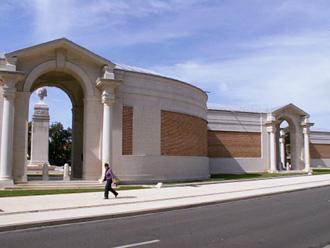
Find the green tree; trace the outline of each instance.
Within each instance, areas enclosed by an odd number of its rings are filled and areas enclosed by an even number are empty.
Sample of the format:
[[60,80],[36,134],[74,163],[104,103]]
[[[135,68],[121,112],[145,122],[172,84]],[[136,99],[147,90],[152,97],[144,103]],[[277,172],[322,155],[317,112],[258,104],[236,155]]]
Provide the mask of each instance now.
[[65,164],[66,163],[70,162],[71,158],[72,140],[72,128],[64,129],[63,125],[59,122],[54,122],[56,123],[52,123],[49,129],[49,161],[51,165],[56,165],[61,166]]

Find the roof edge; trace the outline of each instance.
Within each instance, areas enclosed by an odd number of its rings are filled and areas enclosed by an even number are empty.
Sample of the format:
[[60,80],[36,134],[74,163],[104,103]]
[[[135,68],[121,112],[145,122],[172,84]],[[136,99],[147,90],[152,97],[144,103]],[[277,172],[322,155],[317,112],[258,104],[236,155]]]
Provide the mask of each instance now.
[[27,53],[32,50],[38,49],[46,46],[53,47],[61,46],[62,45],[71,47],[74,49],[79,50],[88,56],[97,60],[101,63],[105,64],[106,65],[110,65],[114,67],[115,65],[113,62],[91,51],[86,48],[81,46],[74,42],[64,37],[62,38],[61,38],[45,42],[35,45],[20,49],[8,53],[4,53],[6,57],[16,57],[20,55],[23,55]]

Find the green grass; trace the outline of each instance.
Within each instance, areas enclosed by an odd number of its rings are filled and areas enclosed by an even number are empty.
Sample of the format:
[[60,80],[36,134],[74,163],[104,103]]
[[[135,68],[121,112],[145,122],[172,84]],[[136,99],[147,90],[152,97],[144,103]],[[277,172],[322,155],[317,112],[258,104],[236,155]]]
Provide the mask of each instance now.
[[[302,172],[301,173],[297,172],[298,173],[256,173],[236,174],[221,174],[211,175],[211,181],[219,181],[247,179],[258,179],[274,177],[284,177],[302,175],[306,175],[306,173]],[[313,168],[313,173],[311,174],[315,175],[330,174],[330,168]]]
[[[84,188],[72,189],[67,188],[69,189],[10,189],[0,190],[0,197],[9,197],[22,196],[43,195],[63,194],[72,193],[80,193],[95,192],[99,192],[103,191],[103,188]],[[115,189],[120,191],[122,190],[126,190],[141,189],[146,188],[142,186],[122,186],[118,188]]]
[[319,175],[326,174],[330,174],[330,168],[313,168],[313,175]]
[[222,181],[231,180],[250,179],[258,179],[274,177],[294,176],[297,175],[305,175],[306,173],[263,173],[248,173],[244,174],[219,174],[211,175],[211,181]]

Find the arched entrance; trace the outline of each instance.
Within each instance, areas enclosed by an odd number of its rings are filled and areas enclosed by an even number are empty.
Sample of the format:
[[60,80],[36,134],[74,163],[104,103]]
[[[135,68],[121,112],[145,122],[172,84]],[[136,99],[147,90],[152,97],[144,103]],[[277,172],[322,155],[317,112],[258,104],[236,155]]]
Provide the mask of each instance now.
[[56,87],[64,91],[69,97],[71,101],[72,107],[72,141],[71,164],[71,179],[82,179],[83,171],[83,145],[84,127],[83,122],[84,118],[84,93],[82,88],[78,80],[74,77],[68,73],[64,72],[56,71],[52,71],[41,75],[35,80],[30,89],[31,93],[38,88],[46,86]]
[[[267,120],[265,124],[267,128],[268,135],[269,159],[269,172],[276,172],[284,169],[297,170],[303,170],[309,173],[310,169],[309,140],[310,127],[314,124],[309,122],[309,115],[293,104],[289,104],[277,109],[276,109],[267,115]],[[285,141],[290,143],[289,149],[285,147]],[[280,125],[286,122],[288,126],[282,126]],[[287,162],[289,162],[289,167],[285,167]],[[284,157],[289,155],[289,157]]]
[[[72,164],[73,177],[88,180],[98,180],[102,174],[102,164],[112,160],[112,131],[113,121],[112,116],[115,104],[115,89],[122,84],[122,80],[115,79],[114,69],[116,64],[66,39],[62,38],[27,48],[14,51],[0,58],[0,83],[2,91],[0,95],[0,122],[1,138],[0,147],[0,186],[27,181],[27,138],[29,107],[29,100],[32,92],[42,86],[55,86],[65,91],[71,99],[73,116],[72,125],[74,130]],[[116,106],[120,108],[120,103]]]
[[296,134],[295,127],[293,122],[284,118],[280,118],[278,122],[277,127],[277,162],[278,160],[277,169],[279,171],[284,171],[294,170],[295,168],[294,166],[298,164],[299,162],[299,158],[297,158],[297,153],[296,149],[295,142],[294,142],[296,138],[295,136]]

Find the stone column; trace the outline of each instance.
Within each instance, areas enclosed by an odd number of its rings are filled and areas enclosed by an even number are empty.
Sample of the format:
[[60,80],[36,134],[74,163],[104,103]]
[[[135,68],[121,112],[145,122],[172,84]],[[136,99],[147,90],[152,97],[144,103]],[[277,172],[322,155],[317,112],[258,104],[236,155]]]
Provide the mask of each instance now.
[[44,97],[48,96],[46,88],[40,88],[36,91],[40,99],[38,103],[34,107],[34,113],[32,117],[31,148],[31,158],[29,166],[44,166],[44,164],[49,165],[49,158],[48,160],[49,154],[48,155],[49,147],[49,121],[50,119],[49,114],[49,110],[48,106],[44,101]]
[[102,165],[104,165],[104,163],[111,163],[111,159],[112,131],[111,133],[112,127],[112,106],[114,102],[114,95],[106,91],[103,91],[102,95],[103,111],[103,115],[102,136]]
[[269,149],[270,157],[269,155],[270,161],[269,160],[270,164],[269,172],[272,173],[277,172],[276,165],[276,144],[275,133],[276,129],[275,127],[276,121],[275,117],[270,114],[267,117],[266,125],[267,127],[267,131],[269,134]]
[[0,160],[0,187],[8,185],[13,184],[13,149],[14,127],[15,123],[14,121],[15,101],[14,101],[16,94],[16,83],[24,77],[24,73],[16,70],[16,58],[12,58],[0,57],[0,84],[2,87],[3,100],[2,121],[1,137]]
[[304,158],[305,166],[304,171],[309,172],[310,172],[310,159],[309,142],[309,129],[306,127],[303,128],[304,142]]
[[112,163],[112,119],[113,105],[115,101],[115,89],[122,83],[119,80],[103,78],[99,78],[96,85],[102,92],[103,115],[102,134],[102,174],[100,180],[103,179],[104,172],[104,163]]
[[281,169],[283,168],[284,170],[285,164],[285,155],[286,157],[285,150],[285,134],[284,130],[280,130],[280,136],[279,140],[280,148],[280,155]]
[[13,148],[13,144],[14,110],[14,101],[16,90],[14,82],[5,82],[5,85],[3,87],[3,101],[4,99],[3,105],[2,126],[1,141],[0,164],[0,181],[12,181],[12,170]]
[[305,166],[304,170],[305,172],[309,172],[311,171],[310,164],[310,147],[309,145],[310,141],[309,137],[310,133],[310,126],[313,126],[314,124],[309,122],[309,121],[308,117],[306,117],[303,122],[302,125],[303,129],[304,143],[304,160]]

